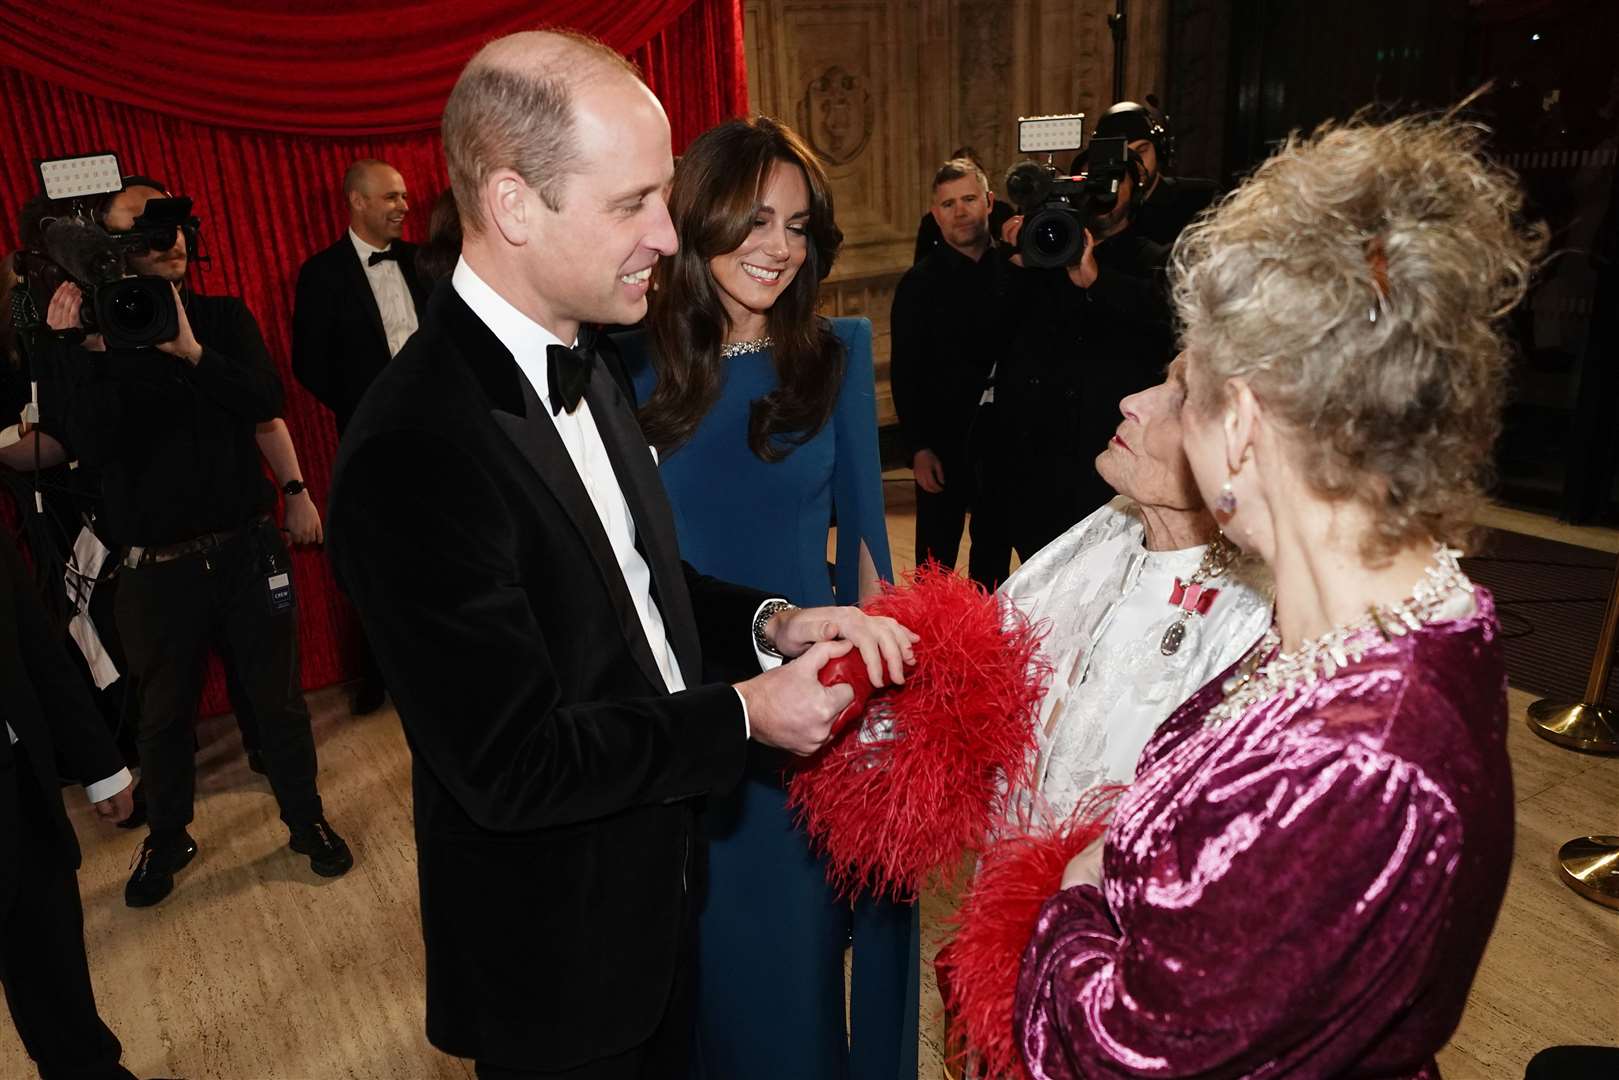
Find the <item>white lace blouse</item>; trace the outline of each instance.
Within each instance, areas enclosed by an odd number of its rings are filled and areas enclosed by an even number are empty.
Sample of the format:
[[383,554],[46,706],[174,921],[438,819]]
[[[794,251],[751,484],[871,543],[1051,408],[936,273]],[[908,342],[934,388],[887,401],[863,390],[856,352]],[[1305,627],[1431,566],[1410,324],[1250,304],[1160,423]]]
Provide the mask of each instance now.
[[1208,586],[1220,589],[1207,616],[1189,615],[1180,649],[1168,657],[1159,649],[1165,631],[1180,612],[1170,601],[1177,576],[1184,582],[1197,571],[1206,547],[1148,552],[1143,545],[1145,529],[1134,502],[1120,495],[1037,553],[1008,578],[998,592],[1035,622],[1050,625],[1042,647],[1054,671],[1039,717],[1040,743],[1035,800],[1019,800],[1065,817],[1088,790],[1101,784],[1128,784],[1133,778],[1138,757],[1154,730],[1188,697],[1243,654],[1264,632],[1271,622],[1271,582],[1261,561],[1244,555]]

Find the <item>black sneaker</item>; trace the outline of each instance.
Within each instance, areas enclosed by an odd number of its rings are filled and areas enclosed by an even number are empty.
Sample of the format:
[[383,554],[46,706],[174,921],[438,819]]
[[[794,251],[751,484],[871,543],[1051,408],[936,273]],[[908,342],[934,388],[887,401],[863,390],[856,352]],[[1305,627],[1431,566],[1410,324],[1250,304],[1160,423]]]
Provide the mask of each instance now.
[[308,825],[291,830],[290,846],[293,851],[308,856],[311,868],[316,874],[326,877],[335,877],[343,875],[353,866],[353,856],[345,841],[335,831],[323,816]]
[[132,874],[125,888],[126,905],[133,908],[150,907],[162,901],[173,889],[175,873],[187,865],[197,853],[197,845],[188,833],[182,832],[177,840],[156,842],[150,835],[144,840],[135,857]]

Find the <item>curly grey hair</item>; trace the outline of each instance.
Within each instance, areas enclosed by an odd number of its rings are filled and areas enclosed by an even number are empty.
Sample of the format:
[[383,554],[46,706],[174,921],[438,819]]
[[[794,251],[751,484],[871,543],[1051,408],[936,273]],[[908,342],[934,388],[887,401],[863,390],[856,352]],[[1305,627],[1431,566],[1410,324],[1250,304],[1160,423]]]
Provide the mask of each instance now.
[[1379,560],[1424,537],[1463,545],[1488,476],[1490,450],[1498,433],[1509,349],[1501,319],[1523,296],[1546,241],[1545,226],[1522,221],[1523,194],[1513,174],[1483,157],[1484,128],[1449,114],[1375,123],[1362,119],[1323,125],[1306,138],[1294,133],[1280,151],[1181,236],[1172,259],[1173,295],[1191,365],[1191,406],[1206,413],[1216,407],[1226,381],[1239,376],[1295,436],[1303,475],[1325,498],[1358,500],[1370,507],[1376,525],[1363,540],[1363,555]]

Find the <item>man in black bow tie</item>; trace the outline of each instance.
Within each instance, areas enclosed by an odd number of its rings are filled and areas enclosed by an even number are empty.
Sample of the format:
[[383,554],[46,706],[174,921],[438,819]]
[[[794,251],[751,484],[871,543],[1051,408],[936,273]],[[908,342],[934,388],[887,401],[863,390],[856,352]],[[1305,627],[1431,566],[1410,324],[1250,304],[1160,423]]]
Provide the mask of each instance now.
[[[367,388],[416,329],[428,290],[417,278],[414,263],[415,246],[401,239],[403,222],[409,207],[406,184],[399,172],[380,160],[362,159],[350,166],[343,179],[343,195],[349,210],[349,228],[334,244],[310,257],[299,271],[294,312],[292,365],[295,377],[333,413],[339,439]],[[357,716],[376,710],[384,701],[384,684],[362,636],[360,681],[350,703]]]
[[358,605],[412,748],[415,825],[426,957],[428,1038],[443,1051],[476,1060],[478,1077],[661,1078],[685,1076],[690,1033],[692,916],[702,890],[693,804],[741,778],[748,739],[807,755],[822,745],[851,690],[818,682],[825,661],[857,647],[877,685],[899,680],[915,639],[903,626],[847,608],[796,609],[783,600],[702,576],[679,558],[673,518],[620,365],[584,328],[640,320],[654,263],[677,247],[664,196],[672,174],[669,121],[632,66],[597,42],[564,33],[522,33],[492,42],[464,70],[445,108],[443,140],[465,237],[449,286],[436,290],[417,334],[376,382],[354,416],[337,457],[328,537],[340,580]]

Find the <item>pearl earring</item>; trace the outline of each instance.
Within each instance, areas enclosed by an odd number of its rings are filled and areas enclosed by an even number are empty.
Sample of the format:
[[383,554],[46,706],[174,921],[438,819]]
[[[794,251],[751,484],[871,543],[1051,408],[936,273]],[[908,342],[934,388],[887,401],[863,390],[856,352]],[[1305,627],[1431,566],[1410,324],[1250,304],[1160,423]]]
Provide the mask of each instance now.
[[1228,517],[1234,513],[1237,507],[1237,501],[1229,480],[1223,484],[1220,492],[1215,501],[1214,506],[1215,511]]

